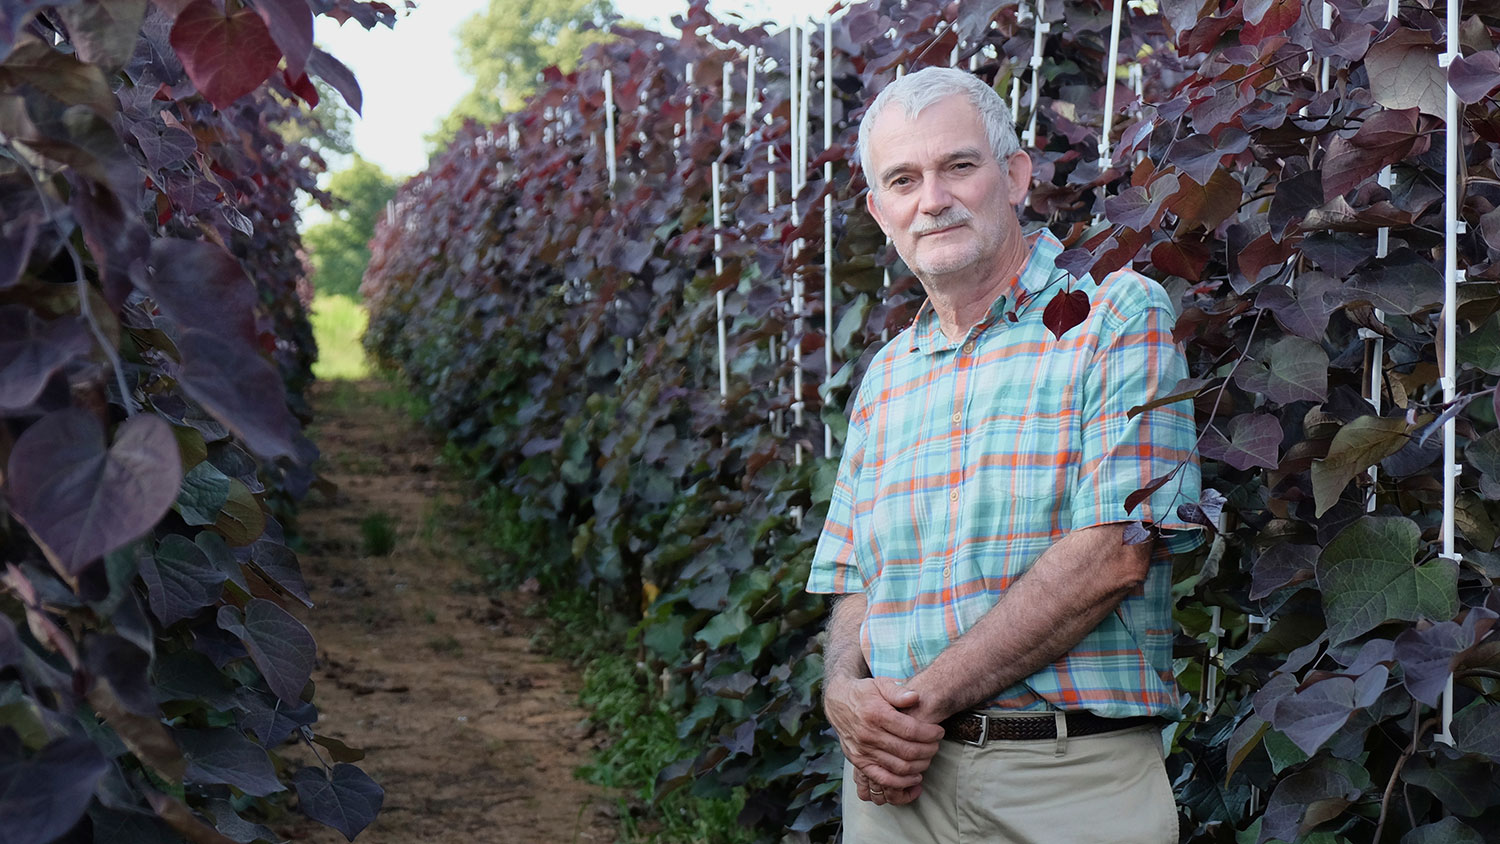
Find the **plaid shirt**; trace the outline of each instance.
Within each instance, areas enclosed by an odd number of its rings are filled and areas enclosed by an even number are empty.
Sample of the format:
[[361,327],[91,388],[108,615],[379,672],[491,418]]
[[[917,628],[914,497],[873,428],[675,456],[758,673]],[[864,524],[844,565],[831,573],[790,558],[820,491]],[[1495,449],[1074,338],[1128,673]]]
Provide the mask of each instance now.
[[[818,593],[864,592],[869,605],[861,630],[862,650],[873,675],[904,679],[915,674],[980,619],[1047,548],[1073,529],[1143,518],[1162,527],[1145,584],[1062,658],[991,699],[990,708],[1088,710],[1106,717],[1179,714],[1171,661],[1170,554],[1198,546],[1202,529],[1176,517],[1177,504],[1199,500],[1200,476],[1192,449],[1196,435],[1191,405],[1182,401],[1129,418],[1128,410],[1167,393],[1188,371],[1171,334],[1176,314],[1162,286],[1130,270],[1113,273],[1100,285],[1074,282],[1092,301],[1089,317],[1056,340],[1042,322],[1045,303],[1066,281],[1053,262],[1063,247],[1049,232],[1031,235],[1031,256],[1020,274],[1012,278],[984,320],[957,343],[946,338],[928,302],[913,324],[875,355],[858,391],[826,522],[812,565],[807,591]],[[1126,496],[1187,460],[1175,478],[1127,515]]]

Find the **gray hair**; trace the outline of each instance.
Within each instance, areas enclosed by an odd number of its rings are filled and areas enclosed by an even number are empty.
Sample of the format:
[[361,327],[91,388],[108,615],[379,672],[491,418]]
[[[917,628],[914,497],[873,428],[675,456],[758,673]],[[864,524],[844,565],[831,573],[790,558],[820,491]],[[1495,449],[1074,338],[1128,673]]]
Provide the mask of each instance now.
[[994,90],[973,74],[959,69],[933,66],[905,75],[885,87],[865,112],[861,120],[858,133],[857,159],[866,170],[866,178],[873,193],[878,188],[873,174],[869,172],[871,130],[880,113],[889,105],[895,103],[903,107],[908,117],[914,119],[927,107],[947,97],[960,94],[965,95],[978,113],[996,160],[1003,163],[1020,149],[1009,108]]

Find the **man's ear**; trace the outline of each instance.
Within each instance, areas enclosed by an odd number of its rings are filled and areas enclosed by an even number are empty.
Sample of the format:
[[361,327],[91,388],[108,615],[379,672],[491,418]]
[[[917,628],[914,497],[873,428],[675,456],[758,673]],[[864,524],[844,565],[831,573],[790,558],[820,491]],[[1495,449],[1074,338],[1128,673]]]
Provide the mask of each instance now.
[[866,204],[867,210],[871,216],[877,223],[885,234],[890,238],[891,235],[882,214],[875,190],[871,187],[866,194]]
[[1029,155],[1025,150],[1015,152],[1008,158],[1007,163],[1009,182],[1009,204],[1013,206],[1019,205],[1024,201],[1030,190],[1033,170],[1033,164]]

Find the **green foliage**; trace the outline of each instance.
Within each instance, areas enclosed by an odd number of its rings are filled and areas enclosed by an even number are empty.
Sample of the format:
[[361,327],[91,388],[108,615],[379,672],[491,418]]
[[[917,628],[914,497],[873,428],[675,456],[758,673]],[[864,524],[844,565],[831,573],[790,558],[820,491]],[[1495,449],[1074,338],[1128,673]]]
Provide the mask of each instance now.
[[331,176],[328,189],[336,205],[330,220],[309,226],[302,236],[313,266],[312,281],[318,293],[358,299],[361,280],[370,257],[369,243],[377,224],[386,216],[386,203],[394,197],[398,184],[376,164],[365,160],[356,154],[347,168]]
[[364,307],[356,300],[344,295],[320,293],[315,296],[309,315],[319,356],[312,367],[314,377],[327,380],[358,380],[367,377],[371,370],[362,343],[362,338],[368,323],[368,315]]
[[463,22],[458,29],[458,59],[461,69],[475,80],[472,90],[466,92],[427,140],[434,149],[443,149],[469,119],[486,126],[500,121],[506,114],[518,110],[536,88],[540,75],[546,67],[557,66],[564,74],[573,71],[586,46],[611,38],[601,27],[615,15],[611,0],[490,0],[489,5]]

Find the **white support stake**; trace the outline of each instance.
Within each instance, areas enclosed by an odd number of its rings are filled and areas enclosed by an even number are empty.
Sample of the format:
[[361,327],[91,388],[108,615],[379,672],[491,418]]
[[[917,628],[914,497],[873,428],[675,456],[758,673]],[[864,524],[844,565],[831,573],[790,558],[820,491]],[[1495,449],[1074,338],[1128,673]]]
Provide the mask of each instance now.
[[[834,334],[833,311],[833,279],[832,266],[834,257],[832,216],[833,208],[831,187],[833,178],[833,166],[831,161],[825,161],[823,168],[824,191],[823,218],[824,259],[824,315],[825,385],[834,375],[833,338]],[[833,145],[832,54],[832,15],[825,20],[824,29],[823,60],[823,138],[825,154]],[[833,437],[831,426],[825,424],[823,457],[828,458],[833,456]]]
[[[1442,312],[1444,348],[1440,372],[1444,403],[1449,405],[1456,399],[1456,310],[1457,304],[1456,285],[1458,273],[1457,256],[1460,200],[1463,187],[1459,178],[1459,137],[1462,130],[1456,93],[1450,83],[1446,86],[1445,155],[1446,162],[1444,307]],[[1444,423],[1443,472],[1442,556],[1455,560],[1459,559],[1455,550],[1456,470],[1456,418],[1450,418]],[[1461,54],[1459,40],[1459,0],[1447,0],[1446,52],[1439,56],[1439,65],[1445,69]],[[1452,746],[1453,680],[1451,673],[1443,693],[1441,708],[1441,731],[1434,739]]]
[[1118,70],[1119,39],[1122,22],[1122,11],[1125,5],[1125,0],[1115,0],[1113,9],[1110,42],[1106,70],[1106,84],[1102,131],[1098,147],[1098,165],[1102,171],[1108,168],[1110,159],[1111,136],[1114,118],[1115,89]]
[[753,120],[758,104],[755,85],[755,79],[757,56],[757,48],[753,45],[748,48],[747,57],[747,77],[745,97],[745,129],[744,146],[747,150],[750,146],[753,127]]
[[[714,263],[716,279],[722,276],[724,268],[722,254],[723,245],[722,234],[721,177],[721,163],[715,160],[711,167],[712,185],[712,216],[714,231]],[[727,347],[727,327],[725,315],[726,291],[719,289],[716,295],[719,391],[721,398],[727,398],[728,386]]]
[[603,84],[605,96],[606,126],[606,152],[608,176],[608,184],[613,190],[617,175],[614,106],[612,70],[606,69],[603,73]]
[[1042,63],[1042,54],[1046,35],[1050,30],[1050,25],[1045,20],[1046,0],[1036,0],[1034,24],[1034,47],[1030,62],[1032,73],[1029,107],[1030,111],[1027,128],[1024,134],[1024,142],[1027,147],[1035,147],[1036,143],[1037,112],[1039,103],[1040,81],[1040,67]]
[[688,91],[687,96],[684,129],[684,142],[690,143],[693,136],[694,92],[694,63],[688,61],[685,65],[685,78]]

